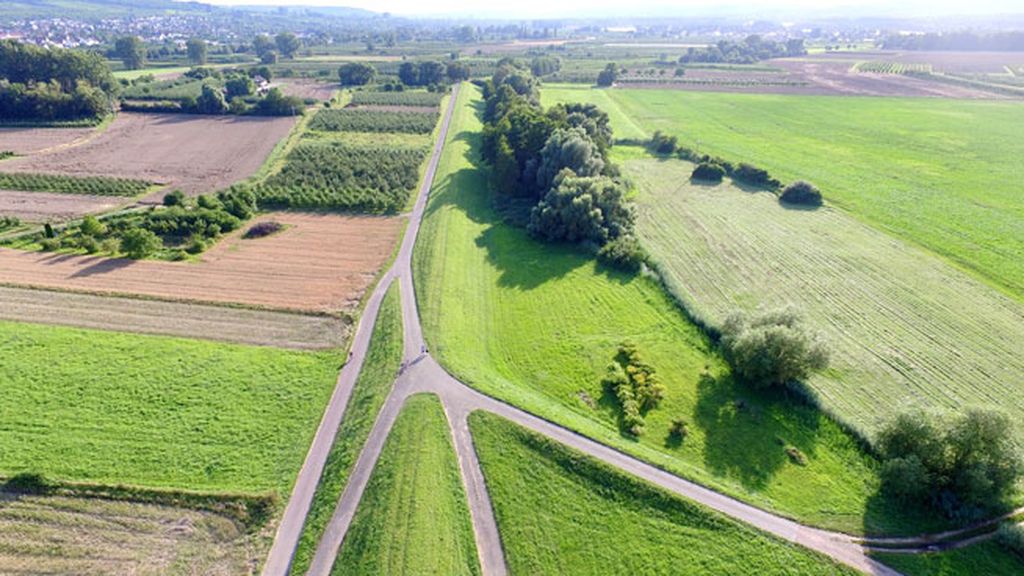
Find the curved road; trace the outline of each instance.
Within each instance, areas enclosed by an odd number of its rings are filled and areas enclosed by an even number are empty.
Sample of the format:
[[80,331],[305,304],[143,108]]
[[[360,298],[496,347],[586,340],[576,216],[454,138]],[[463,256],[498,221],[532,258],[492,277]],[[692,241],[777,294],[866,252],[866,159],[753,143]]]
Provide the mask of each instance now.
[[408,396],[419,393],[437,394],[447,415],[469,505],[483,575],[504,576],[507,572],[502,546],[486,487],[467,426],[467,415],[476,410],[488,411],[573,448],[678,495],[788,541],[816,551],[867,574],[898,576],[898,572],[868,557],[872,544],[904,546],[903,552],[925,552],[929,544],[940,538],[949,540],[971,528],[931,536],[883,539],[860,538],[810,527],[763,510],[684,479],[472,389],[452,377],[426,352],[416,301],[411,268],[411,256],[458,95],[458,85],[454,89],[396,261],[382,277],[369,300],[354,336],[351,359],[342,370],[335,390],[294,487],[263,572],[264,576],[286,575],[326,459],[364,359],[382,298],[393,280],[400,282],[404,337],[404,360],[402,369],[357,460],[331,520],[324,533],[308,572],[312,576],[328,576],[347,532],[389,432]]

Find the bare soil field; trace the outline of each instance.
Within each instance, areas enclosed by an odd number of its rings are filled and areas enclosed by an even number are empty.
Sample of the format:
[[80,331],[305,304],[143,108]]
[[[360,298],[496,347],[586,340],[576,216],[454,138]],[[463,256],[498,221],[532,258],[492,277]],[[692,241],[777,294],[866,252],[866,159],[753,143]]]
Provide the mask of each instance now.
[[87,215],[107,211],[117,207],[130,200],[122,197],[15,191],[0,190],[0,216],[14,216],[25,222],[65,221]]
[[28,322],[139,333],[206,339],[245,344],[304,350],[327,349],[341,347],[349,335],[350,323],[341,318],[324,315],[313,315],[166,301],[0,286],[0,320]]
[[[75,175],[113,176],[139,179],[166,184],[190,194],[204,193],[222,189],[249,176],[258,170],[278,142],[287,135],[296,121],[293,117],[266,118],[248,117],[203,117],[187,115],[120,113],[105,132],[81,144],[0,163],[0,170],[11,172],[36,172]],[[157,192],[153,196],[158,200],[164,192]]]
[[319,100],[329,100],[340,87],[336,84],[326,83],[308,79],[296,78],[282,78],[274,83],[278,85],[286,95],[305,99],[312,98]]
[[262,555],[262,547],[231,520],[213,513],[171,507],[87,498],[0,494],[0,573],[8,575],[25,574],[132,575],[191,575],[195,574],[232,576],[252,574]]
[[94,128],[0,128],[0,151],[10,151],[20,155],[29,155],[39,153],[49,149],[54,149],[67,146],[87,138],[94,132]]
[[[632,78],[622,85],[632,88],[668,88],[684,90],[784,94],[879,96],[936,97],[967,99],[1002,99],[1005,95],[970,87],[950,84],[897,74],[878,74],[858,72],[851,69],[857,62],[876,60],[912,63],[933,61],[928,59],[914,60],[919,54],[909,58],[898,52],[836,52],[796,58],[781,58],[767,61],[763,63],[780,69],[778,73],[691,68],[686,70],[685,76],[678,79],[668,76],[657,79]],[[978,62],[985,62],[985,53],[980,53]],[[934,61],[942,62],[940,56]]]
[[277,309],[313,312],[331,312],[352,310],[392,252],[403,225],[402,218],[277,213],[255,221],[275,219],[288,227],[282,232],[261,239],[241,239],[241,231],[227,238],[203,255],[200,262],[142,261],[0,249],[0,284],[37,287],[103,294],[140,295],[172,300],[212,303],[233,303]]

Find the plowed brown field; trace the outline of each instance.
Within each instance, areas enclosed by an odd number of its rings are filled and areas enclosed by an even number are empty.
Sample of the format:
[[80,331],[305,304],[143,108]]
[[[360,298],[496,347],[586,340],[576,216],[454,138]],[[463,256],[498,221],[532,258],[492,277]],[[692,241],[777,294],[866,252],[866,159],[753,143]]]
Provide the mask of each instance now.
[[88,137],[93,132],[94,128],[0,128],[0,151],[10,151],[20,155],[27,155],[37,153],[44,150],[68,145]]
[[0,216],[12,216],[27,222],[64,221],[85,215],[109,210],[122,204],[127,200],[120,197],[14,191],[0,190]]
[[267,238],[244,240],[238,232],[209,251],[196,263],[129,260],[0,249],[0,283],[110,294],[135,294],[175,300],[220,303],[232,303],[304,311],[336,311],[353,309],[393,250],[404,220],[400,218],[366,217],[278,213],[255,220],[274,219],[289,226],[283,231]]
[[[64,174],[80,176],[99,175],[132,178],[167,184],[191,194],[204,193],[222,189],[251,175],[258,170],[278,142],[287,135],[296,121],[294,117],[263,118],[253,117],[202,117],[189,115],[120,113],[104,132],[79,144],[60,147],[0,163],[0,170],[10,172],[34,172]],[[0,136],[0,149],[4,149],[4,140]],[[158,191],[153,197],[159,199],[163,193]]]

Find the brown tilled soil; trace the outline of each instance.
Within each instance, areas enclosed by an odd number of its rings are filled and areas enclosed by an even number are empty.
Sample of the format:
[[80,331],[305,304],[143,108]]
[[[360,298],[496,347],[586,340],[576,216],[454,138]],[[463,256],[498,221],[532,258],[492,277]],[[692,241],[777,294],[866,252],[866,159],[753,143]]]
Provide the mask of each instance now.
[[0,151],[10,151],[20,155],[30,155],[49,149],[64,147],[89,137],[93,132],[94,128],[0,128]]
[[0,190],[0,216],[13,216],[27,222],[65,221],[89,214],[107,211],[126,203],[126,199],[117,197],[16,191]]
[[144,295],[165,299],[220,303],[236,303],[273,308],[306,311],[343,311],[353,309],[381,267],[391,255],[402,228],[403,218],[368,217],[278,213],[258,218],[253,222],[274,219],[289,227],[283,231],[265,238],[245,240],[237,232],[203,255],[201,262],[138,261],[0,249],[0,284],[74,290],[82,292]]
[[248,536],[230,519],[211,513],[178,508],[98,499],[51,496],[0,494],[0,574],[56,574],[141,576],[146,575],[189,575],[234,576],[252,574],[266,547],[257,537]]
[[[77,175],[102,175],[141,179],[165,184],[192,194],[204,193],[222,189],[255,173],[279,141],[287,135],[296,121],[293,117],[266,118],[248,117],[204,117],[188,115],[120,113],[106,131],[80,144],[53,151],[0,162],[0,170],[10,172],[35,172]],[[153,196],[158,199],[163,193],[157,193]]]
[[283,92],[287,95],[305,99],[308,98],[313,98],[317,100],[329,100],[340,87],[336,84],[318,82],[310,79],[294,78],[282,78],[275,80],[274,84],[279,86]]
[[6,320],[192,338],[199,338],[245,344],[295,349],[325,349],[341,347],[347,339],[350,327],[349,322],[337,317],[154,300],[0,286],[0,320]]
[[[897,52],[838,52],[811,55],[800,58],[785,58],[766,61],[764,64],[781,69],[780,73],[738,70],[688,69],[681,82],[673,82],[670,75],[659,82],[642,80],[622,84],[626,87],[670,88],[683,90],[783,94],[879,96],[936,97],[970,99],[1002,99],[1008,96],[982,90],[896,74],[873,74],[856,72],[851,69],[857,62],[871,60],[913,62],[931,60],[915,60]],[[981,62],[985,56],[979,56]]]

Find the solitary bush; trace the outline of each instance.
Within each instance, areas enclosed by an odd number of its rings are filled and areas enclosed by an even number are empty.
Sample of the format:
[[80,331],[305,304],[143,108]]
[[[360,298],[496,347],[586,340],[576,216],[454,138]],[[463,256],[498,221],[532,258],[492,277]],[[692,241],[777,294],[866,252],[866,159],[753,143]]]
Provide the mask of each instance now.
[[1007,550],[1015,555],[1022,561],[1024,561],[1024,524],[1008,523],[1001,525],[997,532],[997,542]]
[[722,345],[726,356],[738,377],[756,387],[781,386],[791,381],[805,379],[812,371],[824,369],[828,365],[829,354],[823,343],[803,326],[802,319],[794,309],[788,308],[764,313],[751,317],[740,314],[731,315],[722,326]]
[[264,221],[255,224],[246,231],[243,237],[246,239],[253,239],[266,237],[282,230],[285,227],[280,223],[276,221]]
[[711,163],[699,163],[692,172],[691,179],[713,182],[721,182],[726,173],[724,168],[717,164]]
[[655,152],[659,154],[671,154],[675,153],[678,147],[678,138],[675,136],[671,136],[664,134],[660,131],[656,131],[653,136],[650,142],[650,148]]
[[740,163],[733,171],[731,175],[733,179],[752,185],[764,187],[773,189],[777,189],[781,184],[778,180],[772,178],[766,170],[744,163]]
[[906,504],[929,505],[955,519],[968,520],[982,516],[987,509],[998,507],[1012,491],[1024,472],[1020,455],[1013,443],[1012,423],[1005,414],[993,410],[973,408],[956,415],[914,410],[900,413],[887,422],[879,432],[877,447],[883,462],[881,478],[883,492]]
[[185,196],[183,192],[179,190],[175,190],[167,194],[163,198],[163,205],[169,207],[174,206],[178,206],[184,204],[185,200]]
[[644,427],[644,415],[659,404],[663,397],[665,390],[653,368],[643,360],[636,344],[627,341],[621,344],[614,362],[610,364],[603,383],[616,397],[622,411],[622,422],[624,430],[635,436],[642,435]]
[[822,204],[822,197],[820,192],[817,187],[805,181],[800,180],[787,185],[780,196],[780,200],[785,203],[814,206],[818,206]]

